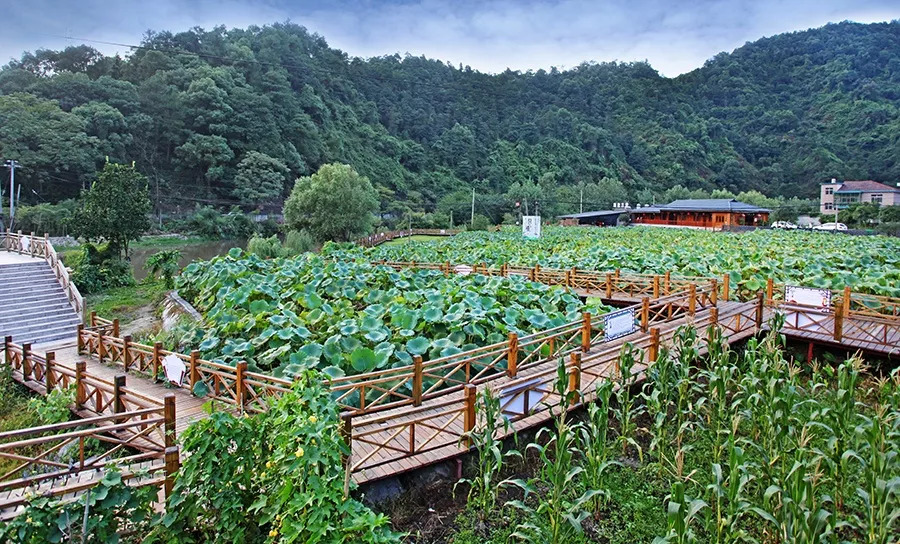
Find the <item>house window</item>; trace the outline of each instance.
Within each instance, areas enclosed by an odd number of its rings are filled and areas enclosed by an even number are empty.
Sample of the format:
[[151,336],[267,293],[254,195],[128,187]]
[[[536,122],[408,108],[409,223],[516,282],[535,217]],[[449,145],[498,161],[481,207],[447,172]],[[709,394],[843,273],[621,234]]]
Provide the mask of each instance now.
[[824,195],[832,195],[834,191],[834,188],[832,187],[827,187],[826,186]]
[[872,194],[871,197],[871,202],[874,203],[881,205],[883,201],[883,195],[881,194]]
[[827,202],[829,203],[824,203],[824,209],[827,211],[832,210],[834,209],[833,204],[834,203]]

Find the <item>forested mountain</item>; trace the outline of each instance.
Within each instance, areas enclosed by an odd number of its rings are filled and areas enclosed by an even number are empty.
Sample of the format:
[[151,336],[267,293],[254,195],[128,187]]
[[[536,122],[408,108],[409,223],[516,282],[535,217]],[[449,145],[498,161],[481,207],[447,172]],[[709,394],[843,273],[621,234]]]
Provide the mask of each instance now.
[[867,25],[844,23],[763,39],[711,59],[701,68],[674,79],[662,77],[647,63],[584,64],[573,69],[490,75],[421,57],[397,55],[361,60],[329,47],[324,39],[292,24],[225,30],[150,33],[128,58],[108,57],[87,46],[30,53],[0,69],[0,157],[18,159],[23,167],[16,173],[30,199],[55,200],[76,195],[105,159],[135,162],[151,181],[151,195],[161,207],[211,204],[279,205],[297,177],[332,161],[346,162],[371,179],[382,195],[382,209],[395,215],[464,206],[473,186],[479,193],[479,207],[493,215],[512,210],[514,200],[527,197],[552,213],[578,210],[579,184],[587,184],[586,206],[594,207],[625,199],[647,203],[678,184],[690,189],[758,190],[771,195],[814,196],[819,182],[832,177],[900,181],[900,22]]

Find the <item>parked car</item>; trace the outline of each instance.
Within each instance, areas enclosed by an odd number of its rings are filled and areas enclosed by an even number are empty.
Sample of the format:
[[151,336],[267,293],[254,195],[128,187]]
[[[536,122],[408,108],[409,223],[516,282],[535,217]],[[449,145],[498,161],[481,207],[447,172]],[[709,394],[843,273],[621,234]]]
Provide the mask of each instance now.
[[838,223],[830,222],[831,223],[826,223],[813,227],[813,230],[830,231],[844,231],[848,230],[846,225],[842,223]]
[[798,227],[794,224],[788,221],[777,221],[772,224],[772,228],[781,229],[797,229]]

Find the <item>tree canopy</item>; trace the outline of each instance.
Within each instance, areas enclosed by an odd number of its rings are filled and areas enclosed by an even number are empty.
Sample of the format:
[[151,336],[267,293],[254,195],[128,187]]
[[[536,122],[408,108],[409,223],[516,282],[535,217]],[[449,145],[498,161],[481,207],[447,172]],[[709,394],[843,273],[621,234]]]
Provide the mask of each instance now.
[[377,193],[367,177],[361,176],[349,165],[335,163],[323,165],[314,175],[299,178],[296,182],[293,190],[284,207],[285,225],[291,230],[300,231],[305,230],[312,234],[318,242],[330,241],[351,241],[370,231],[379,205]]
[[585,187],[584,209],[597,209],[624,198],[642,204],[666,199],[664,195],[678,186],[687,191],[759,191],[769,196],[816,197],[820,181],[832,178],[892,180],[900,178],[900,22],[869,24],[843,23],[762,39],[711,59],[703,67],[673,79],[662,77],[647,63],[586,63],[569,70],[508,71],[492,75],[422,57],[393,55],[362,60],[328,46],[325,39],[289,22],[259,27],[148,33],[139,48],[125,58],[106,56],[87,46],[28,53],[0,70],[0,156],[18,158],[25,195],[51,201],[74,196],[108,156],[117,161],[134,162],[148,175],[155,204],[277,205],[287,189],[278,182],[304,176],[333,161],[348,164],[371,181],[385,202],[383,213],[391,217],[449,208],[450,196],[478,191],[477,211],[495,220],[516,212],[513,199],[539,187],[541,214],[578,212]]
[[113,251],[122,251],[127,257],[129,243],[138,239],[151,226],[148,216],[151,206],[148,194],[146,178],[137,171],[134,165],[107,163],[89,189],[83,192],[80,207],[76,212],[72,225],[74,234],[91,241],[107,241]]

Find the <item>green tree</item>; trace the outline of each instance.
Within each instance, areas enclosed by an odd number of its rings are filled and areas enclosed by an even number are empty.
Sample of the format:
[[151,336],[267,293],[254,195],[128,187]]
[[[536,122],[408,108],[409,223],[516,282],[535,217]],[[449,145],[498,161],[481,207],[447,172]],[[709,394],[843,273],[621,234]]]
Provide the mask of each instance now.
[[174,278],[179,269],[179,262],[182,256],[181,250],[167,250],[159,251],[146,260],[145,267],[151,277],[159,277],[163,279],[166,288],[171,289],[174,287]]
[[253,205],[274,201],[282,195],[289,171],[286,165],[279,160],[263,153],[255,151],[249,151],[237,166],[237,174],[234,181],[235,188],[232,194],[245,205]]
[[76,211],[72,224],[72,230],[75,235],[91,241],[106,241],[116,252],[120,252],[127,257],[129,243],[138,239],[151,226],[149,216],[151,205],[148,193],[146,178],[138,172],[134,165],[107,163],[89,190],[82,192],[80,208]]
[[374,219],[374,213],[378,210],[379,204],[377,193],[367,177],[361,176],[350,165],[335,163],[323,165],[314,175],[298,178],[292,192],[284,207],[285,224],[289,230],[307,230],[319,241],[349,241],[365,234],[371,230]]

